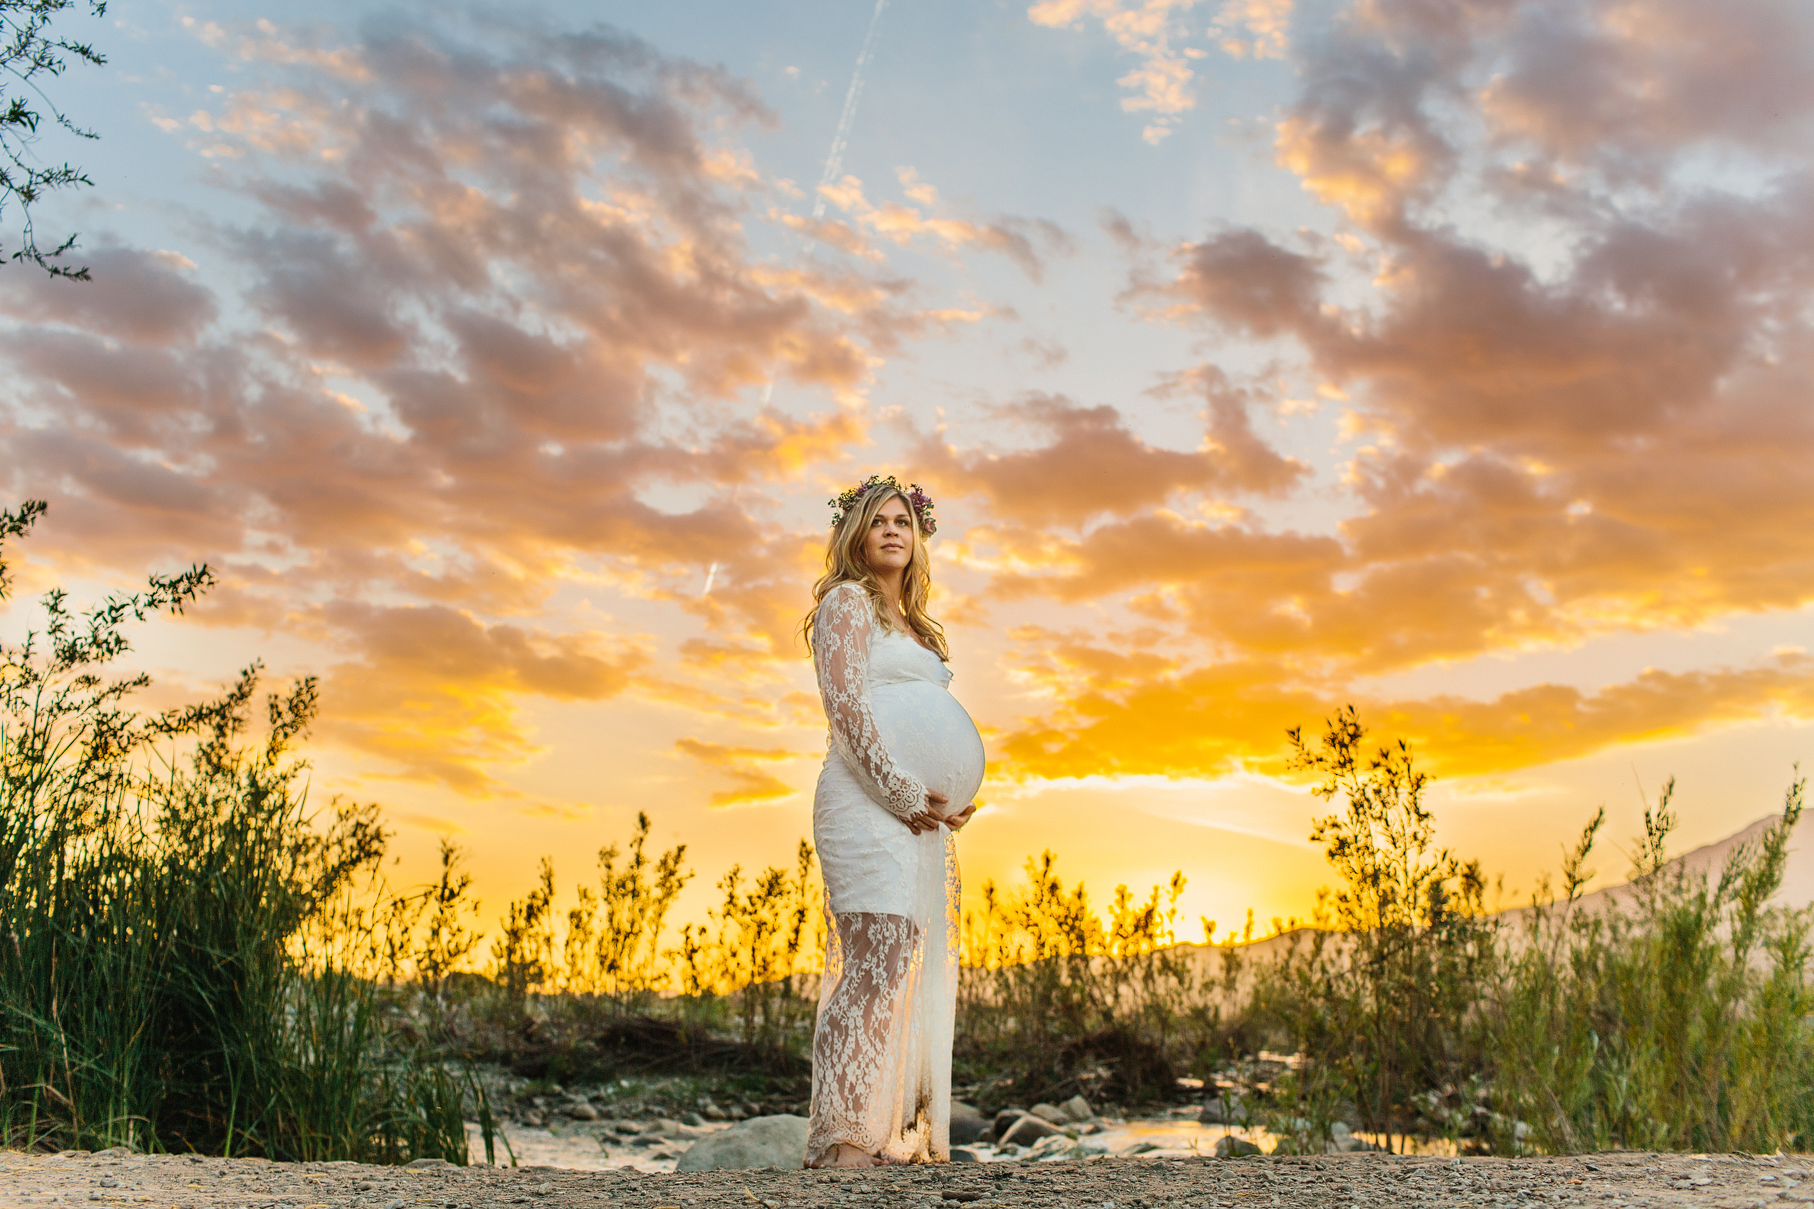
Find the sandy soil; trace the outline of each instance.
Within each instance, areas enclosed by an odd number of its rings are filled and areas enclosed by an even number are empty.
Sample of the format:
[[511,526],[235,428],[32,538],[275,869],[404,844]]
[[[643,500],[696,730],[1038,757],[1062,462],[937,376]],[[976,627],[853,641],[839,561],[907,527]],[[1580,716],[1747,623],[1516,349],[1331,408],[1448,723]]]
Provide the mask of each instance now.
[[1455,1159],[1356,1154],[1317,1158],[1174,1159],[1110,1158],[1079,1162],[968,1164],[888,1168],[859,1173],[755,1171],[681,1175],[621,1169],[594,1172],[546,1168],[383,1168],[344,1163],[296,1164],[118,1153],[40,1155],[0,1152],[0,1206],[84,1205],[314,1209],[481,1209],[518,1204],[550,1209],[740,1206],[787,1209],[821,1206],[991,1209],[1072,1205],[1082,1209],[1194,1209],[1287,1206],[1465,1206],[1475,1209],[1575,1206],[1618,1207],[1706,1206],[1710,1209],[1754,1209],[1775,1202],[1814,1203],[1807,1156],[1699,1156],[1620,1153],[1553,1159]]

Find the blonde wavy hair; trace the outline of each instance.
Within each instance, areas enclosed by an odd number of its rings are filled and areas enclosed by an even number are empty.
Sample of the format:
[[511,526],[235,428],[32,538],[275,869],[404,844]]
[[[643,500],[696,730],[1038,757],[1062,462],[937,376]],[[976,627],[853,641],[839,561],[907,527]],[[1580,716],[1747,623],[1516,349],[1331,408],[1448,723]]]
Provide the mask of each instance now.
[[895,620],[887,615],[887,601],[878,575],[869,567],[863,548],[873,520],[889,499],[901,499],[912,521],[914,540],[909,565],[904,569],[902,603],[907,623],[917,637],[943,660],[950,658],[942,626],[927,612],[932,580],[919,516],[907,494],[898,490],[873,490],[846,511],[842,521],[832,530],[825,557],[826,570],[813,587],[813,609],[806,614],[800,630],[810,653],[818,606],[830,591],[847,582],[860,584],[868,594],[878,620],[886,628],[896,628]]

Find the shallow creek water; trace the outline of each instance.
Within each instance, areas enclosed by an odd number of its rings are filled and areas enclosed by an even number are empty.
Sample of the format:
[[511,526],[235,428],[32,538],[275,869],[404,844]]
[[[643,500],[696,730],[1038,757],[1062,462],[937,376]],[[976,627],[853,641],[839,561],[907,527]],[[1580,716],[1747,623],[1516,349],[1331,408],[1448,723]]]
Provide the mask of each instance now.
[[[669,1147],[602,1146],[596,1134],[578,1126],[539,1127],[512,1126],[507,1133],[518,1166],[536,1165],[579,1170],[630,1168],[645,1172],[672,1172],[676,1160],[648,1158],[652,1152],[678,1153],[694,1139],[678,1139]],[[1277,1139],[1267,1130],[1202,1124],[1190,1119],[1135,1119],[1123,1121],[1114,1119],[1102,1121],[1103,1129],[1082,1139],[1114,1155],[1145,1143],[1158,1149],[1141,1152],[1159,1157],[1213,1154],[1219,1138],[1232,1134],[1270,1151]],[[483,1141],[477,1125],[468,1123],[469,1154],[482,1163]],[[986,1147],[973,1148],[982,1162],[1016,1161],[1018,1156],[999,1155]],[[501,1143],[496,1149],[499,1163],[509,1163],[508,1155]],[[714,1132],[729,1125],[705,1125],[700,1132]]]

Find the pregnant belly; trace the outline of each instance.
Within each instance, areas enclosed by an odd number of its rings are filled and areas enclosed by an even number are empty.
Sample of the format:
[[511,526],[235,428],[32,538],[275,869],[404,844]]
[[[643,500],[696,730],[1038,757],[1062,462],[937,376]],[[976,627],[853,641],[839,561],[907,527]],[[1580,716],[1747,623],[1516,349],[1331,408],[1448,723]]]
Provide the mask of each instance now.
[[927,681],[877,686],[872,691],[872,705],[884,743],[896,761],[928,788],[945,794],[949,800],[948,812],[958,810],[971,801],[979,788],[984,774],[984,752],[980,736],[970,716],[948,691]]

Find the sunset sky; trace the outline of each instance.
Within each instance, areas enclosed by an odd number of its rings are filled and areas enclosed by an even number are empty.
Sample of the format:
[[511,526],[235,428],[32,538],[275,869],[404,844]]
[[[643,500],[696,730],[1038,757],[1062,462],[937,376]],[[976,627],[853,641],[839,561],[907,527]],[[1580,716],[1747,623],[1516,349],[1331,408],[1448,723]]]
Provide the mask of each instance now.
[[47,498],[49,517],[10,554],[20,579],[6,634],[22,631],[28,598],[59,582],[81,599],[201,560],[223,581],[200,608],[139,635],[153,706],[214,692],[256,656],[278,677],[321,676],[312,792],[384,803],[407,881],[426,876],[439,834],[466,846],[490,918],[552,857],[565,890],[647,810],[660,843],[689,843],[697,915],[724,867],[784,862],[809,825],[824,724],[797,631],[824,548],[828,497],[876,471],[920,482],[936,497],[935,606],[951,637],[956,694],[983,728],[991,770],[960,851],[970,889],[1048,846],[1102,898],[1185,870],[1189,919],[1306,914],[1327,870],[1306,835],[1321,806],[1284,767],[1285,733],[1352,701],[1380,734],[1409,738],[1432,773],[1441,838],[1524,892],[1599,804],[1619,844],[1641,829],[1642,796],[1677,774],[1682,848],[1720,838],[1778,807],[1794,763],[1814,755],[1814,9],[1799,0],[962,0],[453,4],[255,4],[118,0],[103,19],[59,18],[111,60],[55,80],[49,94],[99,142],[45,136],[37,154],[81,163],[96,185],[37,209],[40,240],[79,230],[88,285],[0,268],[0,414],[7,499]]

